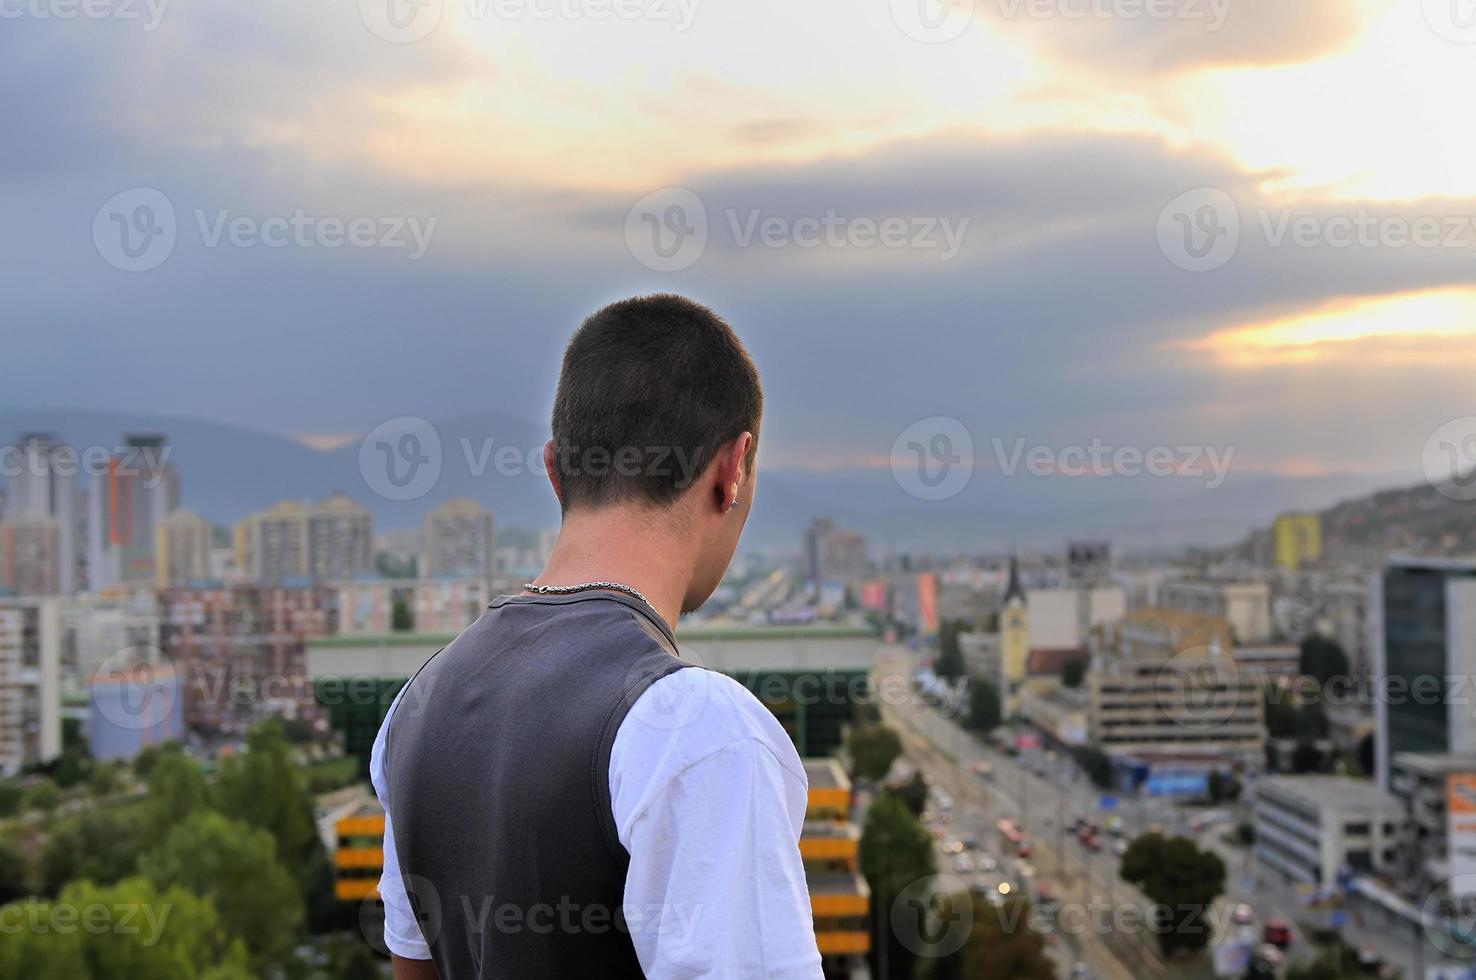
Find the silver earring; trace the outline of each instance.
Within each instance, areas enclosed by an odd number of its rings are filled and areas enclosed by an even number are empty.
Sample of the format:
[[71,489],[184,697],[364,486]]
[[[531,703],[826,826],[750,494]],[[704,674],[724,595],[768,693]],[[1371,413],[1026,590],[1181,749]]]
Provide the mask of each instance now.
[[732,500],[729,506],[730,511],[736,508],[738,501],[736,495]]

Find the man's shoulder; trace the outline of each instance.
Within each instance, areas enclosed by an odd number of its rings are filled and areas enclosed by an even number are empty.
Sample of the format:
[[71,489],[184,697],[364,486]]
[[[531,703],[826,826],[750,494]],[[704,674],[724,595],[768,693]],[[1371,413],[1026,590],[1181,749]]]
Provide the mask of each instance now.
[[668,771],[677,770],[728,749],[747,749],[770,754],[790,775],[803,782],[806,776],[792,742],[774,714],[742,684],[721,672],[694,665],[660,677],[637,699],[620,726],[616,740],[617,747],[625,749],[625,755],[660,758]]

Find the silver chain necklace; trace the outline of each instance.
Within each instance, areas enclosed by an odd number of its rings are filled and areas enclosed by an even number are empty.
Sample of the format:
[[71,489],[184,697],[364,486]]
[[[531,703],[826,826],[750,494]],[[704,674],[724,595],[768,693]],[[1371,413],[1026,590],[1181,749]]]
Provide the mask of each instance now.
[[605,581],[595,581],[580,584],[564,586],[538,585],[531,582],[524,583],[523,588],[527,591],[542,595],[566,595],[591,590],[610,590],[626,594],[637,599],[655,611],[655,607],[644,595],[634,588],[621,583]]

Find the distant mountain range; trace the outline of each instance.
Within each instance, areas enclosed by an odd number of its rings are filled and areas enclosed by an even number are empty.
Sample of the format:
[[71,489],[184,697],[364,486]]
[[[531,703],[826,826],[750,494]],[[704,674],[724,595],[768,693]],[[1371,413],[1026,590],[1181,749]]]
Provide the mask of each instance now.
[[[1411,490],[1363,496],[1396,480],[1346,475],[1292,478],[1231,470],[1221,486],[1206,490],[1203,479],[1136,477],[1005,476],[993,469],[974,473],[966,489],[947,501],[922,501],[903,491],[889,470],[761,470],[757,503],[745,541],[751,549],[793,551],[808,520],[824,514],[867,535],[874,556],[896,549],[968,554],[1010,548],[1055,548],[1074,537],[1105,537],[1120,550],[1174,549],[1187,545],[1226,546],[1244,539],[1249,530],[1267,525],[1281,510],[1330,508],[1330,529],[1353,534],[1366,522],[1409,508],[1431,522],[1456,519],[1435,501],[1419,507]],[[557,524],[559,512],[542,472],[525,465],[530,452],[536,462],[547,428],[516,417],[492,414],[435,422],[441,448],[439,477],[425,494],[409,500],[391,500],[371,488],[374,468],[385,464],[373,446],[361,471],[359,441],[323,452],[289,438],[202,420],[95,412],[0,410],[0,445],[25,432],[45,432],[76,447],[119,447],[126,432],[166,433],[181,481],[183,505],[223,525],[283,498],[317,499],[341,489],[373,512],[378,531],[415,527],[428,509],[451,497],[468,496],[490,508],[500,526],[532,528]]]

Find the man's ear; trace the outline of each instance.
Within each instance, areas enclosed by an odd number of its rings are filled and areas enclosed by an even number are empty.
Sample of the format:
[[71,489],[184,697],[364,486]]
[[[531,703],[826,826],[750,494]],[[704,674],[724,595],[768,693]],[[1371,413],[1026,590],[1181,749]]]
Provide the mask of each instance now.
[[543,451],[543,462],[548,479],[555,495],[562,505],[562,498],[559,473],[556,463],[556,457],[553,440],[549,439],[545,444]]
[[735,506],[743,483],[746,478],[745,463],[753,438],[750,432],[744,431],[728,443],[720,447],[713,467],[714,481],[713,490],[719,511],[726,512]]

